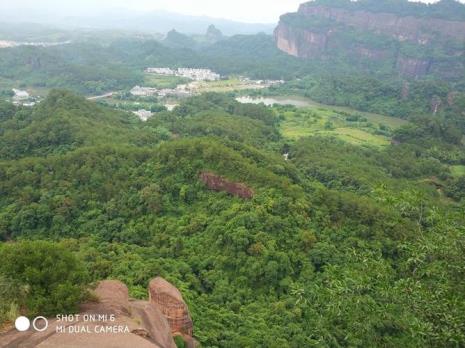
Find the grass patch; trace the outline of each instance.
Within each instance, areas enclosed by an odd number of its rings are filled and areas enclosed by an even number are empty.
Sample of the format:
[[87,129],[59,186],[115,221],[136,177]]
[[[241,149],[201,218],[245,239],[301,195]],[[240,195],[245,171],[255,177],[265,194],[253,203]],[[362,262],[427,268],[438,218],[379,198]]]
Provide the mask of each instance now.
[[347,142],[357,145],[365,145],[386,146],[390,144],[390,139],[384,136],[376,135],[372,134],[360,129],[350,128],[340,128],[328,134],[334,135]]
[[450,167],[452,175],[455,177],[465,176],[465,165],[455,165]]
[[163,89],[170,89],[175,88],[179,85],[188,83],[192,80],[189,79],[175,76],[168,76],[145,73],[144,76],[144,84],[143,82],[144,87],[149,87]]
[[244,82],[236,78],[230,78],[230,79],[214,81],[206,81],[198,83],[198,92],[202,93],[206,92],[210,92],[225,93],[236,91],[250,89],[251,87],[250,83]]

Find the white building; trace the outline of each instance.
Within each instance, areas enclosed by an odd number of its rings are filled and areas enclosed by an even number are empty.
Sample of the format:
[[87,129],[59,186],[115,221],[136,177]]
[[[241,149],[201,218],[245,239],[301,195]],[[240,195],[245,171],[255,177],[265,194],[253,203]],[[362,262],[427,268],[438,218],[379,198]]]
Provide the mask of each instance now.
[[170,75],[174,76],[176,72],[170,68],[147,68],[145,71],[148,73],[152,73],[162,75]]
[[158,90],[155,88],[153,88],[136,86],[129,92],[134,96],[143,96],[141,97],[155,96],[158,94]]
[[179,68],[178,71],[178,75],[184,77],[189,78],[193,80],[200,81],[213,81],[218,80],[222,77],[219,74],[215,73],[209,69],[201,69],[183,68]]
[[220,79],[221,77],[220,75],[214,72],[209,69],[183,68],[174,69],[168,68],[147,68],[145,71],[148,73],[152,73],[160,75],[171,76],[175,76],[187,78],[198,81],[215,81]]
[[21,101],[29,99],[30,97],[29,93],[26,91],[16,89],[12,89],[12,90],[15,94],[13,98],[16,101]]
[[14,41],[0,40],[0,48],[7,48],[21,46],[45,47],[51,47],[61,45],[70,44],[71,42],[72,41],[54,42],[20,42]]
[[151,117],[152,117],[152,112],[149,111],[144,109],[139,110],[134,112],[133,113],[139,117],[139,119],[145,122],[146,121]]
[[11,41],[0,40],[0,48],[8,48],[17,46],[17,44],[15,42]]

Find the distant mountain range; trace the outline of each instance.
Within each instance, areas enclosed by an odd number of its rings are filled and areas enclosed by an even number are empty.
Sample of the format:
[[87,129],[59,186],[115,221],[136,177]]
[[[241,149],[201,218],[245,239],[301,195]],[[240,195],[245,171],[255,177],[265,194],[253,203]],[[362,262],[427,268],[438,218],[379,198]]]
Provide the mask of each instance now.
[[135,11],[129,11],[125,9],[114,9],[110,11],[100,12],[89,15],[63,16],[54,16],[47,12],[39,13],[19,13],[20,11],[9,12],[5,11],[0,11],[0,22],[17,22],[46,24],[66,29],[73,28],[111,29],[158,33],[166,33],[173,29],[188,34],[203,34],[209,25],[213,25],[219,29],[223,34],[228,36],[238,34],[252,34],[263,32],[270,34],[277,24],[250,23],[238,22],[225,19],[202,16],[192,16],[162,11],[139,12]]

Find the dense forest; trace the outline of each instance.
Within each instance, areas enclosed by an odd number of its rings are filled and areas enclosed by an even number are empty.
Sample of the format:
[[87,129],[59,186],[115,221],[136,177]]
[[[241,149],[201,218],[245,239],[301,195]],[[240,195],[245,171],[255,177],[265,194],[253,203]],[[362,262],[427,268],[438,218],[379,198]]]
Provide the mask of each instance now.
[[[29,313],[55,313],[74,310],[85,294],[86,285],[105,278],[117,278],[129,285],[132,296],[143,297],[149,279],[160,274],[181,289],[193,314],[196,338],[205,346],[231,347],[364,346],[461,346],[465,341],[463,326],[465,321],[464,254],[464,180],[451,177],[446,158],[453,151],[463,154],[463,146],[439,137],[423,136],[421,122],[398,129],[399,144],[381,149],[351,145],[332,138],[310,137],[295,141],[284,139],[279,130],[280,109],[237,103],[233,98],[216,93],[188,99],[172,112],[163,111],[145,124],[126,114],[87,101],[68,92],[54,90],[44,102],[31,109],[3,103],[0,109],[0,239],[2,305],[0,314],[3,321],[26,307]],[[205,170],[253,188],[254,196],[249,200],[210,190],[198,178]],[[290,161],[283,159],[282,151],[289,151]]]

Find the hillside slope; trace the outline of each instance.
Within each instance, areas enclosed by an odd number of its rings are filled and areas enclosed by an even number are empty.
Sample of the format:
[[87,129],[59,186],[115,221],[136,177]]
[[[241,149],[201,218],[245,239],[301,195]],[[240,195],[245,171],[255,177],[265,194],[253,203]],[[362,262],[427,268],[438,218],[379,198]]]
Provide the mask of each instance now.
[[[117,279],[128,285],[130,297],[144,299],[152,276],[162,276],[180,290],[192,316],[194,337],[205,347],[294,347],[328,346],[421,347],[461,346],[465,341],[463,327],[465,308],[463,273],[465,236],[462,180],[458,181],[455,201],[445,196],[450,174],[440,160],[448,150],[438,137],[432,144],[408,143],[412,133],[428,141],[413,125],[403,131],[399,143],[381,149],[351,145],[338,140],[312,136],[289,143],[279,133],[280,109],[237,103],[231,96],[208,94],[186,100],[172,112],[162,112],[148,122],[123,122],[129,115],[98,106],[67,92],[54,91],[44,102],[30,109],[0,108],[0,131],[7,129],[15,156],[2,155],[0,168],[0,321],[11,319],[12,313],[52,315],[73,309],[82,298],[80,290],[89,283],[105,279]],[[68,119],[71,142],[34,142],[36,129],[43,129],[63,119]],[[287,161],[281,156],[284,149],[290,153]],[[463,154],[461,145],[454,145],[454,150]]]

